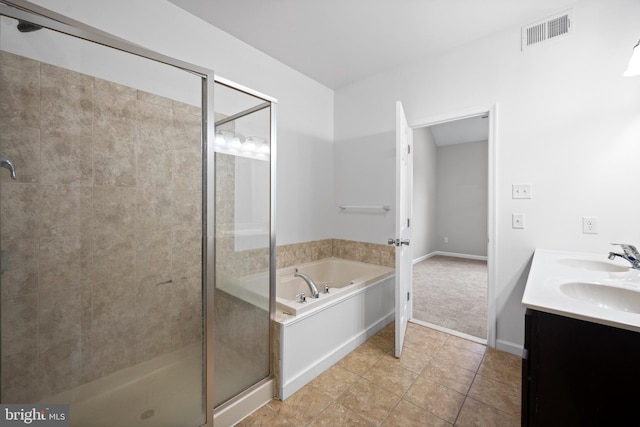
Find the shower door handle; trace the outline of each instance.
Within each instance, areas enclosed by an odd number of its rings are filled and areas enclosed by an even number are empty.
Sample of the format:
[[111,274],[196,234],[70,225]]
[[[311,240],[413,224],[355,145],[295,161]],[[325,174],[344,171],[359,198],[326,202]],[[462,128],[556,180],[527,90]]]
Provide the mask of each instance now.
[[10,171],[10,175],[13,180],[17,180],[16,176],[15,169],[13,162],[4,156],[0,156],[0,167],[2,167],[6,168]]

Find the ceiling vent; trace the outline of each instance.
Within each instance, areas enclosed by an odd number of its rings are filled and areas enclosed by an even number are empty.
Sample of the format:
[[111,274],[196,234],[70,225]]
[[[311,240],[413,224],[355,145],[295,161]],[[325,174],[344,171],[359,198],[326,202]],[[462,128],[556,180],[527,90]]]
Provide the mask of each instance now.
[[573,10],[568,10],[535,22],[526,26],[522,27],[521,33],[522,41],[522,51],[546,41],[563,37],[573,32]]

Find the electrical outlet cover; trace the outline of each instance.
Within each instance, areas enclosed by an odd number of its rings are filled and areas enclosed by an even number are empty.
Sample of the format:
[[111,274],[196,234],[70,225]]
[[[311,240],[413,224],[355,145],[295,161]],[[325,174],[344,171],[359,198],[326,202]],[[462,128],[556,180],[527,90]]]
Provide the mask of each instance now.
[[524,229],[525,227],[525,217],[524,213],[513,213],[512,216],[512,228],[515,229]]
[[598,217],[590,216],[585,216],[581,219],[583,219],[583,234],[598,234]]

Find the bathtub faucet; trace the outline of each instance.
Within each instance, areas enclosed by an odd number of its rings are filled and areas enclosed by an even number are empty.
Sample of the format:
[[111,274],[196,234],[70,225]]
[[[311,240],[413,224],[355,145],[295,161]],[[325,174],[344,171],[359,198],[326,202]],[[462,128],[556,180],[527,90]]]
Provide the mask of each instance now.
[[315,283],[309,276],[303,273],[298,272],[296,268],[294,275],[295,277],[299,277],[303,279],[306,282],[310,289],[313,298],[319,298],[319,292]]

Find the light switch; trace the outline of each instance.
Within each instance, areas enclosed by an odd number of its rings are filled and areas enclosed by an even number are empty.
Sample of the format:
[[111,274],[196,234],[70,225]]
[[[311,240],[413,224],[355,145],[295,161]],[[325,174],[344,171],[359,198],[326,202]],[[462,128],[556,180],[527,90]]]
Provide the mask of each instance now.
[[531,193],[532,189],[531,188],[531,184],[513,184],[512,187],[512,199],[531,199]]

